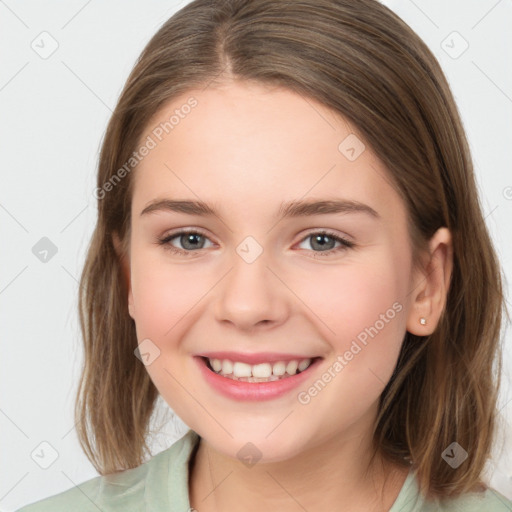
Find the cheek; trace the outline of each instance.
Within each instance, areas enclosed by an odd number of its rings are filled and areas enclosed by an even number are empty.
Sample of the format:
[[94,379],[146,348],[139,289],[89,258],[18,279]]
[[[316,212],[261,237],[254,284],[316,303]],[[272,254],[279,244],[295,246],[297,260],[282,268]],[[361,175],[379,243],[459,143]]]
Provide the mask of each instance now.
[[170,355],[169,348],[178,348],[178,341],[183,335],[192,311],[206,291],[207,285],[199,286],[197,279],[197,274],[185,269],[185,266],[166,264],[165,257],[157,256],[153,252],[143,251],[135,252],[132,261],[132,289],[136,329],[138,342],[148,338],[159,348],[162,356],[157,362],[156,367],[163,363]]
[[311,283],[301,292],[308,296],[307,304],[322,321],[315,324],[322,325],[322,335],[330,346],[330,353],[325,363],[325,369],[299,399],[300,403],[311,403],[317,415],[329,417],[330,428],[337,429],[340,423],[349,424],[368,411],[377,400],[391,377],[397,361],[405,331],[405,310],[402,291],[407,286],[400,274],[401,262],[390,255],[388,259],[382,256],[370,265],[348,265],[315,281],[316,287]]
[[181,418],[188,419],[190,414],[194,409],[194,402],[190,400],[190,396],[181,383],[187,382],[186,373],[191,369],[183,367],[180,341],[186,336],[186,332],[190,327],[189,323],[195,312],[194,307],[206,292],[206,286],[199,286],[196,273],[184,270],[185,266],[166,264],[165,258],[157,257],[151,251],[133,252],[132,267],[132,287],[137,338],[143,352],[150,353],[150,361],[145,368],[159,392],[166,401]]
[[363,265],[350,264],[332,271],[319,279],[304,281],[302,294],[307,298],[306,304],[323,322],[322,334],[329,343],[336,355],[346,355],[347,364],[344,373],[353,375],[356,379],[373,378],[369,368],[384,380],[390,376],[396,363],[406,327],[404,296],[406,287],[405,277],[406,262],[399,259],[396,254],[389,253]]

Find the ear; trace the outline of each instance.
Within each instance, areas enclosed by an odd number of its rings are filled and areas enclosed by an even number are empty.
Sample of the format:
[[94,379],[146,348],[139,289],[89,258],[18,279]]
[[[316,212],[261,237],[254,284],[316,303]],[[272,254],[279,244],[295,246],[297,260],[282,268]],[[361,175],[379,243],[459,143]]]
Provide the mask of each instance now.
[[122,244],[120,240],[117,232],[112,233],[112,239],[115,250],[116,253],[120,262],[122,273],[128,292],[128,308],[130,316],[134,319],[134,314],[133,297],[131,285],[131,278],[130,261],[128,256],[123,249]]
[[[442,315],[446,303],[453,267],[453,250],[451,233],[446,226],[438,229],[429,242],[429,249],[430,255],[425,266],[414,280],[413,301],[407,319],[407,331],[418,336],[425,336],[433,333]],[[419,318],[425,318],[426,324],[422,325]]]

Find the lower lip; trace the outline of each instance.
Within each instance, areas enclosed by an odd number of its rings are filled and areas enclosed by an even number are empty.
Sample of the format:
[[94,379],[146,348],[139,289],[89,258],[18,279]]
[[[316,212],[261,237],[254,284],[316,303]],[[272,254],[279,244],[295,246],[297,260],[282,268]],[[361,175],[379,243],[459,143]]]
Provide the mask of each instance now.
[[274,381],[254,383],[234,380],[220,375],[209,369],[206,360],[198,356],[194,356],[199,368],[207,382],[216,390],[223,395],[229,398],[241,401],[257,401],[268,400],[279,397],[291,391],[305,381],[320,362],[321,358],[315,359],[306,370],[298,374]]

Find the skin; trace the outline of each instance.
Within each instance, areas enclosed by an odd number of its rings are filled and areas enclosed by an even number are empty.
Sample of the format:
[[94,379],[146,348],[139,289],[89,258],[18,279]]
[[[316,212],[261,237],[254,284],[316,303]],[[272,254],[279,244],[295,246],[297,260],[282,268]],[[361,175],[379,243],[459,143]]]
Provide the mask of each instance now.
[[[129,255],[122,256],[118,238],[114,238],[128,284],[128,309],[136,324],[139,343],[148,337],[161,353],[146,369],[167,404],[203,438],[190,467],[190,505],[201,512],[243,510],[319,510],[381,511],[390,509],[409,470],[385,463],[379,456],[367,472],[372,429],[376,418],[378,400],[393,372],[405,332],[426,336],[434,331],[445,303],[452,267],[452,248],[449,230],[442,228],[430,239],[430,255],[424,268],[414,273],[405,206],[391,184],[386,170],[369,146],[352,162],[338,150],[339,143],[356,130],[346,120],[319,103],[288,90],[230,81],[220,86],[191,91],[163,106],[147,126],[143,139],[193,95],[199,104],[144,158],[135,171]],[[215,392],[202,377],[191,356],[205,350],[266,351],[314,354],[325,358],[305,385],[279,398],[260,402],[237,402]],[[362,213],[331,214],[277,221],[274,217],[282,201],[305,199],[343,199],[365,202],[380,214],[380,220]],[[402,307],[351,361],[307,404],[298,403],[297,392],[308,389],[365,328],[371,326],[397,301]],[[161,211],[141,216],[142,210],[155,198],[202,200],[218,207],[220,218]],[[200,228],[207,235],[191,250],[178,235],[169,244],[194,253],[188,256],[174,254],[156,241],[181,228]],[[312,235],[326,228],[356,244],[325,257]],[[235,250],[247,236],[253,236],[264,252],[250,265]],[[236,454],[248,441],[257,446],[263,457],[252,467],[244,466]],[[327,250],[341,245],[327,238]],[[427,326],[419,323],[420,317],[427,317]]]

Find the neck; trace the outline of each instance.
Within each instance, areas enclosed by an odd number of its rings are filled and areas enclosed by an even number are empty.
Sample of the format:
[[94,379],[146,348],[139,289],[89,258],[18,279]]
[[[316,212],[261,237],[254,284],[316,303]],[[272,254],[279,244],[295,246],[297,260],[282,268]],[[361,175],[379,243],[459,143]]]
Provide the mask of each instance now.
[[229,512],[242,509],[248,512],[277,509],[283,512],[295,512],[299,510],[333,510],[357,512],[381,512],[389,510],[396,498],[410,469],[388,463],[378,454],[370,464],[371,438],[344,434],[333,436],[290,459],[269,463],[258,463],[250,467],[217,451],[202,438],[190,462],[190,506],[202,512]]

